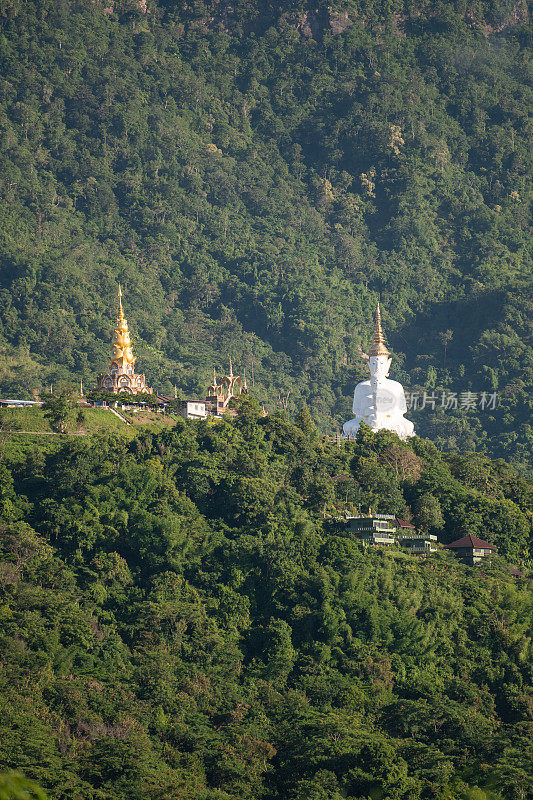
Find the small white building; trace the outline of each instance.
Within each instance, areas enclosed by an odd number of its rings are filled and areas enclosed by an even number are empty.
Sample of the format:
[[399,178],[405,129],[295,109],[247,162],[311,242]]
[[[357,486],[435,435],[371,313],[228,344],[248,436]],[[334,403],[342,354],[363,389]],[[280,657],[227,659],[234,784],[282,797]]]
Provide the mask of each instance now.
[[181,402],[180,415],[187,419],[207,419],[206,403],[202,401],[190,401],[184,400]]

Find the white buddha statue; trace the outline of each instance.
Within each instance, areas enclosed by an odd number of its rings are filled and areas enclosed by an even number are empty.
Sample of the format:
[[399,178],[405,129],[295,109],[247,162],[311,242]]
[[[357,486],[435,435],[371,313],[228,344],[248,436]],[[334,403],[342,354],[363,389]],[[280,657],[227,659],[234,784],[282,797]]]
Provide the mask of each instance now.
[[368,362],[371,378],[356,385],[354,394],[352,410],[355,416],[343,425],[343,434],[348,437],[355,437],[362,420],[375,431],[385,429],[395,432],[402,440],[414,435],[414,424],[403,416],[407,409],[406,401],[403,387],[399,382],[388,379],[391,360],[382,329],[380,307],[378,302],[373,343],[368,355],[361,353]]

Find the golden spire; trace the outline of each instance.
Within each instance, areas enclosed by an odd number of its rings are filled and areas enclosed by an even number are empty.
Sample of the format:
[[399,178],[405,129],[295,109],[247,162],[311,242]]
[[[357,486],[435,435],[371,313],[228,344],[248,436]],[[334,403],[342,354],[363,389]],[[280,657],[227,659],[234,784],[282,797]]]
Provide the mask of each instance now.
[[389,356],[390,354],[386,346],[385,339],[381,324],[381,314],[380,305],[378,301],[376,315],[376,319],[372,345],[368,353],[369,356],[381,356],[379,355]]
[[118,316],[118,320],[120,320],[124,319],[124,315],[122,305],[122,295],[121,284],[119,283],[118,291],[119,305]]
[[233,377],[232,366],[232,360],[230,355],[229,360],[229,372],[228,377],[232,378]]
[[119,283],[118,295],[119,303],[117,321],[112,344],[111,355],[110,361],[116,364],[119,371],[124,370],[128,367],[133,367],[136,358],[133,355],[128,325],[124,315],[122,304],[122,291]]

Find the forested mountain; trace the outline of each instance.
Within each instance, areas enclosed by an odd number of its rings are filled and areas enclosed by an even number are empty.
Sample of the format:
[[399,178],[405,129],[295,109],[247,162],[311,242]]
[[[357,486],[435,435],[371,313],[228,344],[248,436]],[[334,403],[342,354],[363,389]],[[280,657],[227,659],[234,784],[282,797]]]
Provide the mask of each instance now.
[[[1,773],[16,768],[43,787],[52,800],[484,800],[527,800],[532,790],[531,581],[510,575],[506,559],[532,566],[528,554],[533,505],[530,484],[502,462],[483,457],[441,454],[427,439],[402,444],[394,434],[361,430],[355,442],[325,443],[304,407],[292,425],[282,413],[264,417],[248,401],[234,421],[183,422],[159,434],[142,433],[131,441],[109,435],[73,439],[53,449],[4,447],[0,479],[0,797],[29,797],[5,793]],[[501,556],[490,566],[469,569],[444,552],[421,560],[398,551],[366,552],[330,518],[356,504],[408,517],[448,541],[466,532],[481,533],[496,543]]]
[[0,4],[0,281],[1,392],[22,395],[62,379],[90,383],[106,362],[117,284],[120,279],[140,365],[157,390],[202,394],[215,366],[226,367],[228,355],[254,379],[255,392],[273,409],[279,395],[293,411],[306,399],[324,430],[334,430],[348,417],[353,384],[364,376],[357,345],[366,346],[377,298],[382,297],[385,329],[395,352],[394,375],[409,388],[431,392],[499,392],[499,408],[412,412],[417,430],[445,446],[502,455],[527,469],[531,444],[531,328],[529,228],[530,168],[528,11],[522,0],[436,2],[388,0],[338,0],[334,3],[248,0],[179,3],[150,0],[4,0]]
[[[0,392],[24,396],[62,381],[90,386],[106,363],[119,280],[140,369],[156,390],[202,396],[215,368],[245,367],[252,392],[234,419],[178,424],[161,432],[111,432],[76,437],[12,435],[0,418],[0,797],[25,796],[26,779],[37,782],[53,800],[524,800],[532,795],[531,563],[532,489],[524,474],[531,466],[531,269],[528,9],[520,0],[437,2],[386,0],[179,2],[160,0],[0,0]],[[356,441],[337,443],[323,438],[349,416],[353,384],[365,376],[358,348],[366,349],[377,299],[394,354],[393,373],[411,391],[435,395],[437,405],[411,414],[421,438],[404,443],[392,434],[361,429]],[[333,518],[366,507],[404,517],[447,542],[469,533],[494,542],[500,555],[492,564],[470,569],[443,551],[422,561],[397,550],[365,552]],[[498,393],[497,408],[440,409],[442,392]],[[263,416],[254,397],[274,413]],[[26,777],[2,777],[15,768]]]

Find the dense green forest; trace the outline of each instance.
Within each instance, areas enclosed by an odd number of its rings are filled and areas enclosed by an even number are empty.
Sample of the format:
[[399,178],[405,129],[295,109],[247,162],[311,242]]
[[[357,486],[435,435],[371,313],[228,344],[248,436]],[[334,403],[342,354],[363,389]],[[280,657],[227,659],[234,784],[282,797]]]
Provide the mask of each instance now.
[[530,164],[529,114],[531,103],[527,6],[523,0],[458,0],[454,2],[375,0],[298,1],[212,0],[183,3],[160,0],[0,0],[0,392],[27,396],[60,379],[91,383],[105,365],[118,280],[122,282],[139,365],[158,391],[202,395],[214,367],[226,368],[228,355],[252,377],[255,391],[272,410],[279,400],[292,412],[306,399],[323,430],[333,431],[349,416],[352,385],[364,376],[357,346],[366,346],[377,298],[382,298],[385,328],[395,352],[393,374],[408,388],[431,392],[498,392],[498,409],[413,411],[416,429],[444,447],[504,457],[526,471],[530,466],[531,435]]
[[[121,281],[138,366],[157,391],[202,397],[214,367],[245,369],[252,392],[233,419],[157,423],[140,430],[98,411],[67,408],[68,393],[52,396],[42,412],[0,412],[0,800],[137,800],[528,800],[533,796],[532,563],[533,489],[526,475],[531,468],[531,105],[529,15],[525,0],[316,0],[191,0],[0,0],[0,394],[32,397],[57,384],[92,385],[107,361],[118,285]],[[349,417],[354,383],[366,377],[358,348],[366,349],[377,299],[394,356],[392,374],[411,392],[436,396],[435,407],[411,412],[419,436],[407,442],[363,427],[354,442],[324,438]],[[470,533],[495,543],[499,557],[470,569],[444,550],[420,560],[397,549],[363,550],[338,520],[346,512],[369,509],[401,516],[446,542]],[[497,406],[441,409],[441,394],[497,392]]]
[[[0,798],[28,800],[24,781],[36,781],[53,800],[526,800],[533,792],[531,652],[532,597],[530,580],[509,575],[509,561],[531,569],[532,484],[500,460],[442,453],[427,439],[403,443],[393,434],[362,429],[355,440],[338,445],[321,437],[305,407],[291,424],[283,412],[264,417],[252,401],[246,401],[238,417],[217,422],[184,422],[159,433],[141,432],[132,440],[105,433],[50,446],[17,448],[5,440],[0,478]],[[469,569],[445,551],[420,560],[396,550],[365,552],[333,518],[357,506],[403,515],[448,541],[469,531],[492,539],[500,556],[491,564]],[[15,769],[25,777],[1,777]]]

